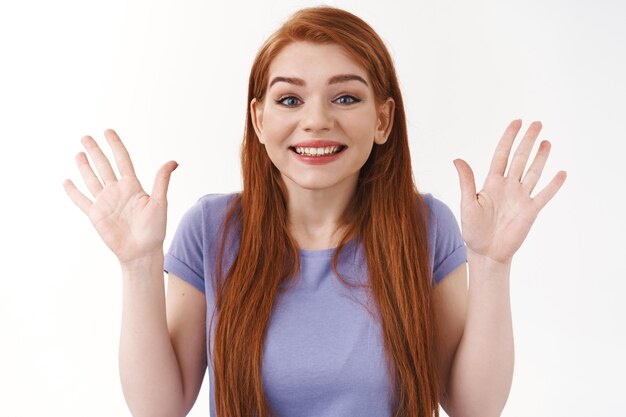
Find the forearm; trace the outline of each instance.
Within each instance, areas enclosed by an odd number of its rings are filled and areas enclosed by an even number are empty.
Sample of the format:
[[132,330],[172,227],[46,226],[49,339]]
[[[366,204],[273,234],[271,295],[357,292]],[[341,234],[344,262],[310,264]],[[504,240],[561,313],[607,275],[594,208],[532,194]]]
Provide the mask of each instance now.
[[452,407],[451,417],[500,416],[508,397],[512,382],[514,363],[514,347],[510,300],[510,263],[502,264],[484,258],[468,251],[469,287],[467,313],[464,333],[452,363],[448,388],[448,393]]
[[180,414],[183,402],[183,394],[180,370],[168,332],[165,305],[165,295],[163,273],[163,256],[162,251],[150,259],[131,266],[122,266],[123,286],[123,305],[119,355],[119,366],[122,388],[128,406],[133,416],[175,416]]

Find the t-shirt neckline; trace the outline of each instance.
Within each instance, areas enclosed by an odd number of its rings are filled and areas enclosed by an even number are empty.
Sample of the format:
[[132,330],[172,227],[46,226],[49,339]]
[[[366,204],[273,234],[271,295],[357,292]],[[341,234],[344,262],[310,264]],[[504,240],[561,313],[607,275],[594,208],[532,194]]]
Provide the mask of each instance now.
[[[322,249],[309,250],[311,249],[303,249],[299,248],[299,253],[301,257],[308,258],[329,258],[333,256],[335,251],[336,251],[337,247]],[[344,246],[343,251],[350,248],[354,243],[356,239],[352,237]]]

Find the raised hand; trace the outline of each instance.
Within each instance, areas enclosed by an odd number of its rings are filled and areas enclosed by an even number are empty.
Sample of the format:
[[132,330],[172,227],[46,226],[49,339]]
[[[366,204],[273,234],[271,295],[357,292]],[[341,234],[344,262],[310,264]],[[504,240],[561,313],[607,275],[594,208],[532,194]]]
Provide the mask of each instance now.
[[101,179],[96,176],[83,152],[77,154],[76,161],[82,177],[88,189],[95,198],[93,202],[78,190],[71,180],[67,179],[63,183],[64,189],[74,203],[87,215],[105,243],[118,258],[122,265],[128,264],[154,254],[162,249],[166,228],[167,203],[166,195],[171,173],[179,165],[174,161],[168,161],[157,172],[151,196],[145,192],[135,174],[133,164],[125,147],[117,134],[111,128],[103,132],[113,152],[121,178],[117,178],[107,158],[92,137],[84,136],[81,141],[94,162]]
[[534,159],[525,175],[524,170],[536,139],[542,127],[541,123],[537,121],[532,123],[527,130],[512,159],[506,177],[505,172],[514,140],[521,127],[521,120],[514,120],[509,124],[496,148],[487,177],[481,191],[477,193],[473,171],[464,160],[458,158],[454,161],[459,177],[461,192],[461,220],[462,234],[469,250],[499,262],[506,263],[510,261],[525,239],[539,212],[556,194],[566,179],[566,171],[559,171],[547,185],[535,197],[531,197],[531,193],[538,182],[548,157],[551,145],[547,140],[542,141]]

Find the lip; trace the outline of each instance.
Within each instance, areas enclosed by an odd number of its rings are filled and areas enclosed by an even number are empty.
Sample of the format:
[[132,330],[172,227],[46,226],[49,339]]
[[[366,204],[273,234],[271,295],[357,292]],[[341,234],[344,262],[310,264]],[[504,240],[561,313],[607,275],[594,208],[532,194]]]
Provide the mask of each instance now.
[[307,141],[301,142],[291,145],[291,147],[304,147],[317,148],[333,146],[347,146],[343,143],[335,141],[321,140],[310,140],[312,141]]
[[[348,147],[343,145],[341,150],[338,153],[320,156],[307,156],[298,154],[293,148],[289,152],[299,161],[311,165],[321,165],[330,163],[342,157],[346,151]],[[336,146],[335,144],[331,146]],[[320,145],[317,146],[321,147]]]

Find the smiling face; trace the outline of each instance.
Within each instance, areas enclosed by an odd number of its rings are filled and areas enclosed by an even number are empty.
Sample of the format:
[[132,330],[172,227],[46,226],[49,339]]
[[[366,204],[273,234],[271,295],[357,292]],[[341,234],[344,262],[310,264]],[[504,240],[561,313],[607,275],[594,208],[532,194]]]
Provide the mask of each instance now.
[[263,101],[252,100],[250,104],[253,124],[257,135],[273,164],[278,168],[289,191],[299,188],[311,190],[331,189],[355,190],[360,169],[367,160],[374,144],[385,144],[390,131],[393,118],[394,102],[390,97],[383,104],[376,104],[374,93],[366,70],[347,54],[343,47],[333,44],[316,44],[308,42],[293,42],[285,47],[272,61],[269,68],[268,86]]

